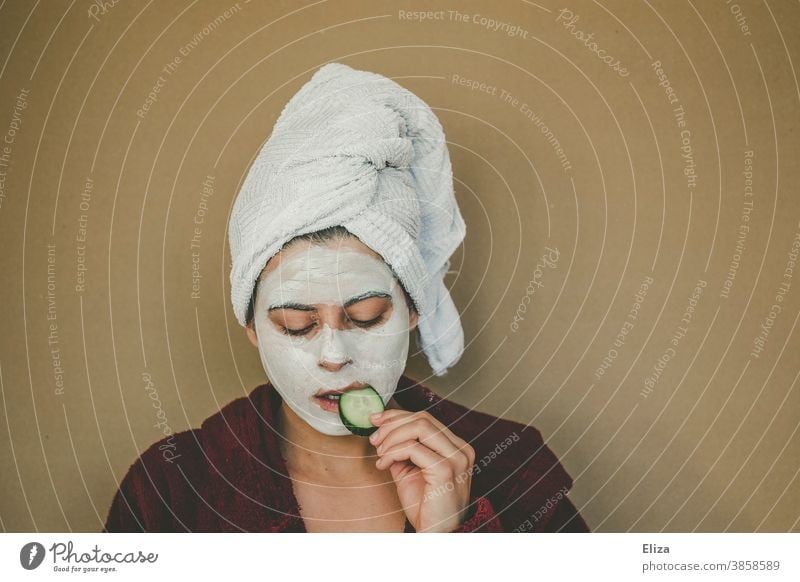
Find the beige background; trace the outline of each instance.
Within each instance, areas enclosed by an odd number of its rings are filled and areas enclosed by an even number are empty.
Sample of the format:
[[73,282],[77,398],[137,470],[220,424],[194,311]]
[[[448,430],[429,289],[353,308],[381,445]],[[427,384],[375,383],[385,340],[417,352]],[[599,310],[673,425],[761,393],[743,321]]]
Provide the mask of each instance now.
[[[285,103],[320,65],[333,60],[390,76],[426,100],[439,115],[449,140],[459,202],[469,228],[465,244],[454,257],[448,282],[461,313],[468,345],[462,361],[444,378],[431,377],[425,359],[415,353],[406,372],[456,402],[537,426],[576,481],[571,497],[595,531],[800,531],[798,340],[800,273],[783,276],[800,229],[797,59],[800,54],[800,5],[789,1],[600,2],[279,2],[120,2],[102,12],[86,1],[33,3],[6,1],[0,9],[0,134],[12,137],[0,207],[0,244],[3,248],[0,359],[0,519],[4,531],[99,531],[118,482],[139,453],[163,435],[143,377],[150,374],[168,426],[175,432],[194,425],[265,380],[257,354],[237,324],[229,304],[227,218],[238,185]],[[707,282],[688,326],[648,397],[641,393],[679,326],[693,289],[700,280]],[[199,241],[200,298],[192,298],[192,233],[208,175],[214,178]],[[565,7],[580,18],[572,23],[630,72],[623,78],[570,33],[558,11]],[[618,349],[614,344],[644,278],[654,278],[632,328]],[[659,60],[685,114],[687,144],[653,66]],[[399,11],[424,8],[445,10],[442,19],[420,22],[401,18]],[[745,150],[752,150],[752,196],[745,197]],[[681,145],[691,146],[696,181],[691,189]],[[776,317],[765,324],[782,282],[790,285]],[[454,75],[496,87],[493,94],[453,82]],[[137,115],[161,74],[163,86],[149,110]],[[547,247],[558,250],[558,261],[536,271]],[[51,299],[48,303],[48,243],[54,245]],[[758,358],[751,354],[764,324],[770,330]],[[85,290],[77,290],[80,253],[85,253]],[[618,351],[603,376],[595,374],[612,348]],[[59,355],[64,389],[56,385],[53,356]],[[730,268],[735,275],[728,298],[721,295]],[[171,73],[162,69],[184,50],[185,56]],[[21,110],[16,96],[28,89],[27,107]],[[737,253],[740,225],[750,227]],[[753,201],[748,222],[742,217],[745,201]],[[89,196],[81,198],[88,178],[94,183]],[[483,16],[507,25],[492,29]],[[85,249],[76,237],[86,227]]]

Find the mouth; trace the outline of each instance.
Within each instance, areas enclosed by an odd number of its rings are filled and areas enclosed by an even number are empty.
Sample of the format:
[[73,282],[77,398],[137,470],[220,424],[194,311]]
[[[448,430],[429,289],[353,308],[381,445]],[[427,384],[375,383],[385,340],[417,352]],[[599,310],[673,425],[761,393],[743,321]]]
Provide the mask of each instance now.
[[338,413],[339,405],[339,399],[342,394],[347,391],[360,389],[366,386],[368,384],[361,382],[355,382],[345,387],[331,390],[321,391],[314,395],[314,400],[323,410]]

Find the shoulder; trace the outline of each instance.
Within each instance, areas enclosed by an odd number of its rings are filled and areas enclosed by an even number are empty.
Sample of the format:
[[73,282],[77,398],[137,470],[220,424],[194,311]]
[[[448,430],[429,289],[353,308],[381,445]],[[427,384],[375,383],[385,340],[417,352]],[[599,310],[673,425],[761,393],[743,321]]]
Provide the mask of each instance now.
[[143,531],[184,531],[190,527],[176,511],[175,500],[181,498],[185,484],[195,478],[195,468],[190,459],[197,459],[197,428],[170,435],[152,444],[130,465],[118,487],[107,516],[104,531],[124,532]]
[[204,484],[211,472],[213,442],[219,437],[224,426],[234,424],[240,426],[246,423],[236,421],[244,416],[248,408],[252,409],[249,395],[235,399],[204,420],[200,427],[189,429],[165,436],[147,447],[130,465],[120,483],[107,516],[104,531],[191,531],[194,526],[194,518]]
[[136,460],[131,466],[129,470],[138,469],[166,479],[170,478],[174,472],[175,468],[180,467],[188,472],[201,455],[202,428],[191,428],[165,437],[151,444]]
[[184,476],[200,478],[199,470],[209,463],[211,455],[220,439],[226,439],[233,435],[241,440],[241,435],[246,431],[255,429],[260,399],[265,396],[264,385],[260,385],[248,395],[237,397],[203,420],[199,427],[189,429],[166,436],[148,447],[132,466],[152,469],[153,474],[171,478],[177,468]]
[[404,376],[403,389],[407,392],[402,401],[414,410],[425,410],[442,422],[454,433],[468,442],[476,451],[476,463],[488,467],[491,463],[496,469],[505,470],[522,467],[529,471],[534,469],[554,473],[571,488],[572,480],[563,469],[554,454],[545,443],[539,430],[532,426],[467,407],[437,394],[427,387]]
[[[535,427],[520,422],[472,409],[436,394],[426,387],[418,384],[411,389],[417,391],[417,410],[426,410],[442,422],[454,433],[469,443],[475,451],[475,463],[472,469],[472,484],[476,495],[486,496],[490,499],[506,531],[519,530],[520,524],[531,523],[532,531],[537,528],[541,531],[555,531],[563,525],[562,531],[588,531],[587,526],[566,496],[574,484],[570,475]],[[561,516],[551,520],[555,505],[560,505]]]
[[476,472],[481,471],[498,474],[513,474],[515,479],[536,479],[542,486],[557,489],[563,486],[568,489],[572,487],[572,480],[554,453],[545,442],[540,431],[533,426],[473,409],[441,397],[435,410],[448,424],[452,431],[471,444],[476,453]]

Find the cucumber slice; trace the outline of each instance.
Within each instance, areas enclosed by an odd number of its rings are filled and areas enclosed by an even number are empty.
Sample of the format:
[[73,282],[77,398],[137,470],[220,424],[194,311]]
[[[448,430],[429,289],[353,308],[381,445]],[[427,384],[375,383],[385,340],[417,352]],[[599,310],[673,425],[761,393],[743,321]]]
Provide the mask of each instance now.
[[367,386],[361,389],[347,391],[340,396],[338,406],[340,418],[347,429],[354,434],[360,436],[368,436],[378,429],[370,422],[369,417],[372,413],[382,412],[385,408],[382,398],[373,387]]

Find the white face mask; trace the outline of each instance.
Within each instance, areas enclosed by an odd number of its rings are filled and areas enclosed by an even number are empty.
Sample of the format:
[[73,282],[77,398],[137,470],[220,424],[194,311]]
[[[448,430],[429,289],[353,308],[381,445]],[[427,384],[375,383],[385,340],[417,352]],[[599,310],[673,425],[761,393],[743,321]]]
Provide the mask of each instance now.
[[[300,417],[319,432],[334,436],[352,435],[342,424],[337,411],[323,410],[315,396],[316,392],[346,387],[356,381],[371,385],[381,396],[385,405],[391,399],[406,365],[409,345],[410,314],[401,287],[386,263],[380,259],[354,249],[310,245],[304,249],[282,258],[277,268],[265,275],[259,283],[254,318],[260,356],[266,374],[287,405]],[[391,295],[392,307],[384,312],[383,321],[367,328],[357,327],[345,317],[332,327],[316,319],[307,335],[288,335],[268,317],[270,307],[290,303],[307,305],[332,304],[340,309],[348,299],[376,292]],[[330,364],[348,363],[334,371],[320,366],[326,362]]]

